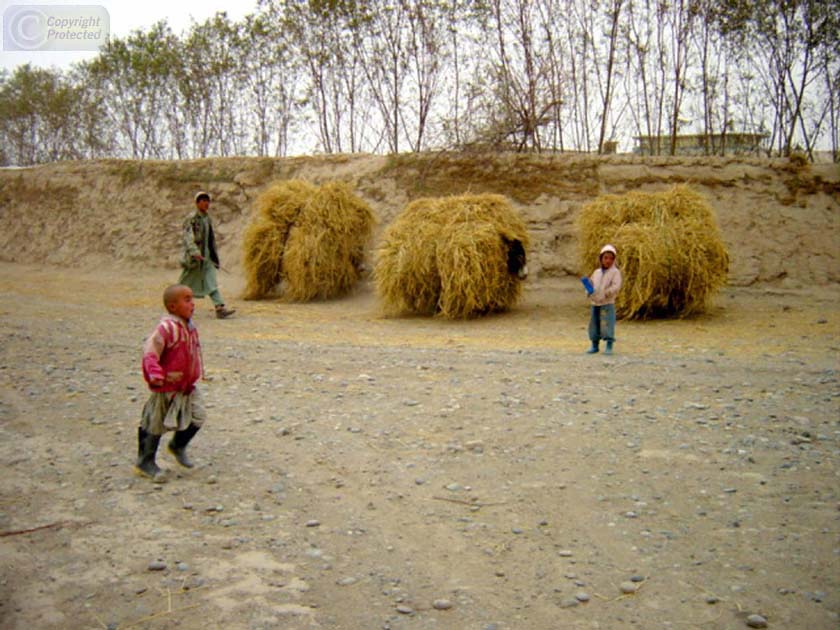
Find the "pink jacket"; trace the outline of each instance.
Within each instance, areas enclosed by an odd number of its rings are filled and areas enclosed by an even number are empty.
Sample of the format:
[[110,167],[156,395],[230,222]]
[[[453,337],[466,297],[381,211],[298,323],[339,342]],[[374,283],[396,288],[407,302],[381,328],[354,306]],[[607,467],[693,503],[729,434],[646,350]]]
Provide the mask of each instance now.
[[596,306],[602,306],[608,304],[614,304],[622,283],[622,278],[619,269],[614,265],[606,270],[600,267],[593,272],[590,278],[593,285],[594,291],[589,297],[592,304]]
[[170,314],[163,317],[153,333],[149,337],[144,344],[142,364],[143,376],[147,383],[153,378],[161,379],[165,383],[160,386],[148,385],[153,392],[178,392],[191,393],[197,381],[201,378],[203,370],[198,332],[192,323]]

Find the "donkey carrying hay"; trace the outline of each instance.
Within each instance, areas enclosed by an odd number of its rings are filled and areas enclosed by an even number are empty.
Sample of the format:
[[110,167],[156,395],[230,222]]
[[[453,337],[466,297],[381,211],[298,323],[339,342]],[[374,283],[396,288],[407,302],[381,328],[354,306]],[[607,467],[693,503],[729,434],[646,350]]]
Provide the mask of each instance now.
[[713,210],[703,197],[686,186],[677,186],[670,190],[654,193],[632,192],[622,195],[602,195],[581,209],[578,219],[580,260],[584,274],[589,273],[601,247],[606,243],[614,244],[620,254],[618,260],[624,281],[616,303],[617,317],[632,319],[675,316],[682,317],[703,311],[710,297],[727,281],[729,256],[720,235]]
[[272,185],[257,200],[257,212],[243,235],[243,264],[246,274],[245,299],[258,299],[268,297],[281,289],[285,298],[292,301],[306,301],[336,297],[348,293],[360,278],[366,245],[374,225],[374,217],[370,207],[352,193],[346,184],[335,182],[318,187],[299,180],[289,180]]
[[521,282],[527,276],[526,251],[529,242],[525,225],[503,196],[487,194],[418,199],[408,205],[387,229],[377,255],[375,274],[377,289],[387,312],[394,314],[402,313],[435,314],[452,319],[461,319],[506,310],[516,303],[521,293]]

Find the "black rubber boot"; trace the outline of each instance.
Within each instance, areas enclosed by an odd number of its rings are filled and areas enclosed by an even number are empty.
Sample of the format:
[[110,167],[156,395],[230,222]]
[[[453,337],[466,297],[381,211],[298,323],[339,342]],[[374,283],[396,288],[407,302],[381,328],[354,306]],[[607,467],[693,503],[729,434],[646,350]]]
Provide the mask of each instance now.
[[139,427],[138,432],[138,458],[135,467],[139,473],[151,479],[157,483],[161,483],[165,481],[165,473],[156,464],[155,459],[157,450],[161,436],[151,434]]
[[186,452],[187,445],[199,430],[201,428],[191,423],[186,429],[176,432],[168,445],[168,449],[176,459],[179,464],[187,468],[193,468],[194,464],[188,459]]

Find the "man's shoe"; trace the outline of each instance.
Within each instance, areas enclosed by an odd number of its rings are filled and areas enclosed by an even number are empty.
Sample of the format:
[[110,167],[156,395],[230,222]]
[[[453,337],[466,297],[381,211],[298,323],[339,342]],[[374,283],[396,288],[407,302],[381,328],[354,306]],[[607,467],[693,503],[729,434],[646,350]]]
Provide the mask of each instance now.
[[236,312],[235,309],[226,309],[224,305],[220,305],[215,307],[216,317],[219,319],[223,319],[227,318],[231,316]]

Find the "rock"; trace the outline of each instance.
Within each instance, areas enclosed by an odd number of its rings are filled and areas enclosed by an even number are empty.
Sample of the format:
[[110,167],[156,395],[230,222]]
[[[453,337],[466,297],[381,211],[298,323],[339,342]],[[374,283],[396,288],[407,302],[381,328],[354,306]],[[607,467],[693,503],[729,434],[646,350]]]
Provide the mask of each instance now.
[[635,593],[638,589],[638,585],[632,582],[627,581],[621,583],[619,587],[623,594],[631,594]]
[[319,527],[321,523],[317,520],[313,519],[306,521],[305,526],[309,528],[315,527]]
[[148,571],[162,571],[166,569],[167,565],[163,560],[158,559],[150,562],[148,566]]
[[339,579],[336,583],[341,586],[349,586],[355,584],[358,580],[354,577],[351,576]]
[[558,552],[558,556],[563,557],[570,557],[574,554],[570,551],[568,550],[562,550]]
[[178,564],[177,562],[176,569],[179,571],[188,571],[189,569],[189,565],[183,562],[179,562]]
[[644,576],[638,575],[635,575],[631,576],[630,581],[636,583],[640,583],[644,581],[645,580]]
[[752,614],[747,617],[746,622],[746,626],[753,628],[767,628],[768,624],[767,620],[762,615],[756,614]]
[[436,599],[433,603],[433,607],[437,610],[447,610],[451,609],[453,605],[451,601],[447,599]]
[[409,615],[414,613],[414,610],[409,606],[402,604],[401,604],[396,607],[397,612],[398,612],[402,614]]
[[715,596],[710,595],[705,598],[705,602],[708,604],[713,605],[719,602],[719,599]]
[[562,608],[569,608],[577,606],[581,603],[579,600],[573,597],[562,598],[558,605]]
[[575,598],[579,601],[582,602],[588,602],[590,599],[590,595],[587,593],[582,591],[575,594]]

